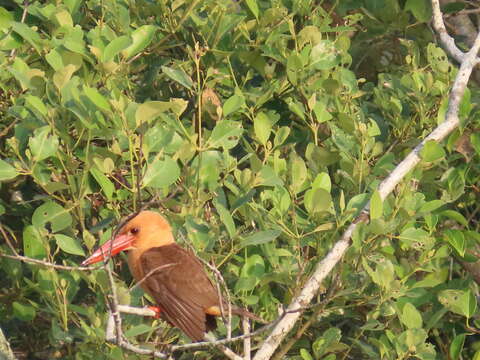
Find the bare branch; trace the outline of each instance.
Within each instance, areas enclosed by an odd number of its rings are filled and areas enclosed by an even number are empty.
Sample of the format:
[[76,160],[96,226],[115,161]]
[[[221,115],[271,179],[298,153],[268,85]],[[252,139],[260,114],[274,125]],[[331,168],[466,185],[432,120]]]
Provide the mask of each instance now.
[[[218,348],[223,352],[226,357],[232,360],[242,360],[242,357],[241,357],[230,349],[224,345],[220,344],[216,346]],[[206,334],[205,339],[209,340],[210,341],[216,341],[215,337],[210,335],[211,334]]]
[[[441,13],[439,0],[432,0],[433,20],[433,26],[438,35],[443,46],[446,50],[457,62],[462,63],[466,55],[456,46],[454,38],[449,35],[446,29],[445,24],[443,20],[443,14]],[[475,61],[476,64],[479,60],[478,58]],[[476,53],[475,56],[476,59]]]
[[0,231],[11,251],[12,251],[14,255],[19,256],[18,251],[17,253],[16,249],[11,242],[7,234],[2,225],[1,223],[0,226]]
[[[207,347],[216,346],[227,356],[231,359],[238,360],[242,360],[242,358],[236,354],[230,349],[224,346],[226,344],[231,343],[253,337],[266,331],[276,324],[281,319],[285,313],[278,319],[253,332],[239,336],[233,337],[229,339],[222,339],[218,340],[210,336],[205,338],[209,341],[198,342],[182,345],[169,346],[170,352],[189,350]],[[143,348],[132,344],[123,337],[123,334],[120,328],[120,339],[118,339],[118,334],[114,334],[115,324],[114,314],[110,311],[109,316],[107,321],[106,338],[107,341],[114,343],[123,348],[138,354],[149,355],[158,358],[165,358],[169,356],[161,352]],[[142,316],[154,316],[155,312],[147,308],[138,308],[117,304],[117,311],[119,312],[134,314]]]
[[[243,350],[244,355],[243,360],[251,360],[251,339],[252,338],[248,337],[244,339]],[[246,335],[250,334],[250,322],[248,318],[244,316],[243,318],[242,316],[243,333]]]
[[105,262],[104,267],[107,272],[110,285],[111,292],[108,296],[110,304],[110,312],[113,317],[115,325],[115,335],[116,343],[119,344],[122,342],[123,338],[120,314],[118,310],[118,304],[116,286],[114,282],[111,266],[107,265],[109,264]]
[[11,255],[3,253],[0,253],[0,257],[8,258],[16,260],[27,263],[30,263],[43,266],[54,268],[59,270],[76,271],[85,271],[96,270],[101,267],[96,267],[86,266],[88,267],[80,266],[72,266],[60,265],[43,260],[35,259],[20,255]]

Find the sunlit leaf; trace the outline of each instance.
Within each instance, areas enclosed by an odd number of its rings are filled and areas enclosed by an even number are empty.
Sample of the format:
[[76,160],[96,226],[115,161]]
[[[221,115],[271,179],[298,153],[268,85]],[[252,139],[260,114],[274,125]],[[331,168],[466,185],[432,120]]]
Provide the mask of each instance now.
[[143,179],[143,186],[158,188],[162,188],[171,185],[177,181],[180,175],[180,169],[176,161],[169,157],[167,157],[163,160],[156,160],[152,163],[148,165],[147,170]]

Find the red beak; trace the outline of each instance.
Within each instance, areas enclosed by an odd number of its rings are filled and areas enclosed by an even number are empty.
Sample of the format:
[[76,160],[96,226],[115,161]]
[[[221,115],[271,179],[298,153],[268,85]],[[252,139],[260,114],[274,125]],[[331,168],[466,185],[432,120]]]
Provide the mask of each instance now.
[[96,250],[92,255],[82,262],[81,266],[87,266],[104,260],[112,256],[114,256],[120,252],[131,247],[134,239],[134,236],[130,234],[123,234],[118,236],[114,239],[108,241]]

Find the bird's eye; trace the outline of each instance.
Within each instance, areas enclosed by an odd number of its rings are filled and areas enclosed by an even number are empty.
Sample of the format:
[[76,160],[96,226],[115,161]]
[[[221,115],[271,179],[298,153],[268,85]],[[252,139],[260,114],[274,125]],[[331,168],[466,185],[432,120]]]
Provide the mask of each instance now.
[[131,235],[132,233],[133,235],[138,233],[139,231],[139,229],[135,227],[131,229],[130,231]]

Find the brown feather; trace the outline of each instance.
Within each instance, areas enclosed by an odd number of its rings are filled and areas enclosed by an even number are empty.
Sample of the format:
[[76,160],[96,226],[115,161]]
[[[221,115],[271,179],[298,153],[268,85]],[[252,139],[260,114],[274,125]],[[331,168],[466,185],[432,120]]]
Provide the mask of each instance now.
[[174,243],[164,246],[151,248],[142,253],[140,261],[143,274],[147,274],[158,267],[167,264],[171,265],[153,273],[144,282],[144,288],[155,300],[161,309],[166,320],[183,331],[194,341],[199,341],[204,338],[205,332],[216,328],[216,324],[204,311],[213,306],[218,306],[219,302],[217,291],[205,272],[201,263],[192,253]]

